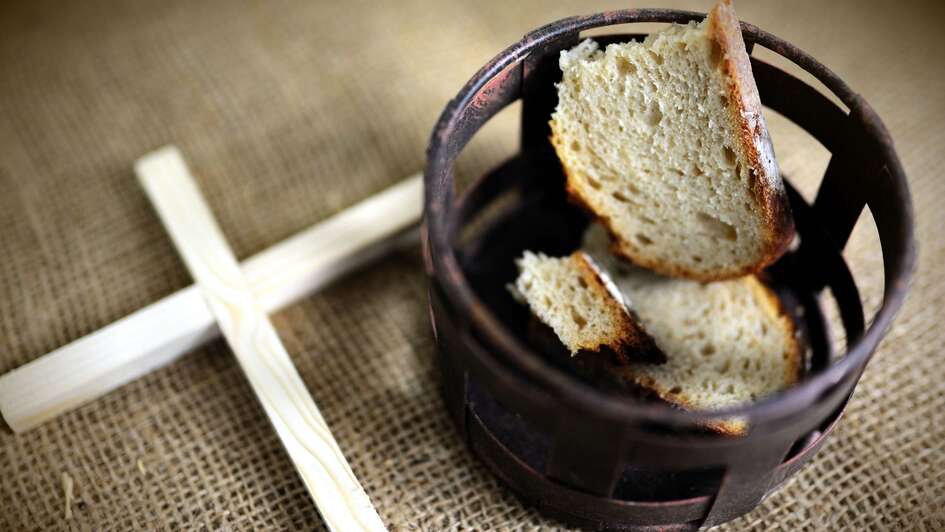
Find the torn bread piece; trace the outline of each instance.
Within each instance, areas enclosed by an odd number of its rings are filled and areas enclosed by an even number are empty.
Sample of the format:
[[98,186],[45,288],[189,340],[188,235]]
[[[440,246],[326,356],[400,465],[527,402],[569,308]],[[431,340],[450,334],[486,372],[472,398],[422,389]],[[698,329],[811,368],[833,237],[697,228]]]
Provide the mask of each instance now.
[[582,352],[611,352],[619,364],[637,361],[649,363],[663,363],[665,358],[652,339],[640,326],[635,315],[631,312],[618,289],[586,253],[578,251],[567,257],[557,258],[527,251],[516,262],[520,273],[513,287],[513,293],[529,306],[534,315],[551,328],[572,355]]
[[780,176],[739,24],[729,1],[721,1],[701,24],[672,25],[640,42],[612,44],[601,51],[593,40],[587,40],[559,56],[563,79],[557,86],[559,102],[551,120],[552,142],[566,172],[568,194],[605,224],[612,236],[614,252],[636,264],[665,275],[708,281],[732,278],[759,271],[781,256],[793,239],[794,227],[784,185]]
[[[666,356],[667,362],[662,365],[633,364],[611,368],[618,378],[647,390],[667,402],[685,409],[712,411],[746,404],[783,390],[798,382],[802,367],[803,355],[793,321],[784,310],[777,295],[753,275],[731,280],[705,284],[689,280],[668,278],[624,263],[607,251],[608,238],[604,229],[595,224],[585,235],[583,249],[608,271],[623,294],[629,297],[643,326]],[[708,427],[724,434],[737,435],[746,432],[747,424],[743,419],[725,419]]]

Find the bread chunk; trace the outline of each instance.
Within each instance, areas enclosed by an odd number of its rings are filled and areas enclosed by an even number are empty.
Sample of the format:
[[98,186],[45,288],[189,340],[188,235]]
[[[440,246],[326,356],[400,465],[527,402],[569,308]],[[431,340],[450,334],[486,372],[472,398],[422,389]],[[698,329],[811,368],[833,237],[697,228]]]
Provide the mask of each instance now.
[[759,271],[780,257],[793,238],[794,228],[784,186],[777,166],[738,21],[729,2],[720,2],[703,22],[671,26],[639,43],[611,44],[603,51],[590,39],[559,55],[563,79],[557,86],[559,101],[551,120],[552,142],[566,172],[569,196],[592,212],[611,232],[615,252],[634,263],[665,275],[708,281],[734,278]]
[[[659,366],[635,363],[611,369],[619,378],[648,390],[666,402],[691,410],[717,410],[751,402],[794,385],[799,378],[802,365],[802,354],[792,319],[785,313],[776,294],[751,274],[737,279],[706,284],[690,280],[669,278],[624,263],[607,252],[607,233],[599,226],[593,226],[585,236],[583,247],[607,271],[623,294],[631,299],[640,322],[666,356],[668,362]],[[710,426],[712,430],[733,435],[742,434],[746,429],[745,420],[729,419]]]
[[620,293],[610,280],[585,253],[578,251],[567,257],[557,258],[526,251],[517,263],[520,272],[512,291],[529,306],[533,314],[553,330],[572,355],[582,352],[611,352],[620,365],[631,361],[662,362],[666,359],[651,338],[639,325],[635,316],[629,309]]

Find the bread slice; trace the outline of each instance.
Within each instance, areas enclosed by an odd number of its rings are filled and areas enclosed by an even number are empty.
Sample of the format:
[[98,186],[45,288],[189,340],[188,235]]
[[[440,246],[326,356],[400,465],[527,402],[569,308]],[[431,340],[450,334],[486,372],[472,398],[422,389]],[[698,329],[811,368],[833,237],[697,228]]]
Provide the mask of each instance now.
[[[601,227],[595,225],[585,236],[583,248],[605,268],[611,268],[612,277],[621,291],[633,301],[635,310],[643,326],[667,357],[665,365],[632,364],[612,369],[619,378],[647,389],[666,401],[683,408],[697,410],[715,410],[747,403],[787,388],[798,381],[802,365],[802,354],[793,322],[783,309],[777,296],[753,275],[731,280],[705,284],[689,280],[668,278],[624,263],[607,253],[607,235]],[[728,419],[709,427],[719,432],[735,435],[745,432],[745,420]]]
[[705,281],[732,278],[759,271],[782,255],[793,236],[793,221],[761,109],[761,104],[737,20],[729,2],[720,2],[702,23],[671,26],[639,43],[611,44],[602,52],[592,39],[561,53],[559,63],[564,77],[557,86],[559,102],[551,120],[552,141],[567,176],[567,188],[571,198],[591,211],[609,230],[615,242],[614,252],[637,264],[666,275],[686,277]]
[[514,285],[513,293],[520,297],[543,323],[551,327],[572,355],[582,352],[611,352],[620,364],[633,360],[659,363],[665,361],[663,354],[657,349],[653,339],[640,328],[635,316],[626,305],[621,294],[606,275],[601,272],[590,257],[579,251],[567,257],[559,258],[548,257],[543,254],[526,251],[517,263],[520,273]]

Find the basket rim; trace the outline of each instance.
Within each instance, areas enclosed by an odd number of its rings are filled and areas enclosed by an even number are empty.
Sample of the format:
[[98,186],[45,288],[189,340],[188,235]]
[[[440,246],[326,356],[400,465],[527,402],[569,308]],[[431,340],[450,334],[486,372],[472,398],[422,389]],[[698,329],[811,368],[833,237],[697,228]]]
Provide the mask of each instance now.
[[[617,422],[644,420],[663,423],[694,424],[734,417],[746,417],[752,425],[790,417],[808,408],[839,383],[851,377],[857,379],[904,302],[917,260],[914,236],[912,203],[903,169],[885,126],[869,105],[838,76],[814,58],[788,42],[751,24],[741,22],[743,36],[749,42],[760,45],[789,60],[819,80],[850,109],[850,115],[856,114],[869,136],[876,139],[893,185],[893,200],[898,206],[904,220],[886,240],[880,230],[880,244],[883,249],[885,285],[882,303],[864,334],[848,347],[845,354],[820,373],[810,376],[788,389],[755,402],[715,411],[684,411],[661,404],[636,403],[609,397],[544,363],[540,355],[523,343],[501,323],[471,289],[450,244],[449,220],[452,212],[452,160],[448,150],[460,117],[479,90],[509,67],[522,61],[532,50],[549,41],[588,29],[621,24],[651,22],[680,23],[702,20],[706,13],[668,9],[624,9],[561,19],[527,33],[521,40],[502,51],[479,70],[447,105],[434,128],[428,149],[424,181],[425,230],[424,246],[428,246],[428,272],[438,283],[450,306],[468,316],[473,328],[489,331],[492,348],[504,352],[504,360],[513,362],[558,399],[580,407],[586,407]],[[904,242],[904,252],[890,257],[883,242],[894,237]],[[746,437],[750,439],[756,431],[750,431]]]

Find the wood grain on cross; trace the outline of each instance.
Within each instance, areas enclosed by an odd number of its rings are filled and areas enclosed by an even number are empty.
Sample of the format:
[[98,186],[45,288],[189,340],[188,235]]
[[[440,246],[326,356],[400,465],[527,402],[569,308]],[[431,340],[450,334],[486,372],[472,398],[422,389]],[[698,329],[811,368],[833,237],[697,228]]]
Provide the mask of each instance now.
[[141,159],[135,166],[139,179],[155,207],[221,331],[230,346],[328,527],[333,530],[386,530],[346,460],[272,325],[241,269],[176,148],[164,148]]

